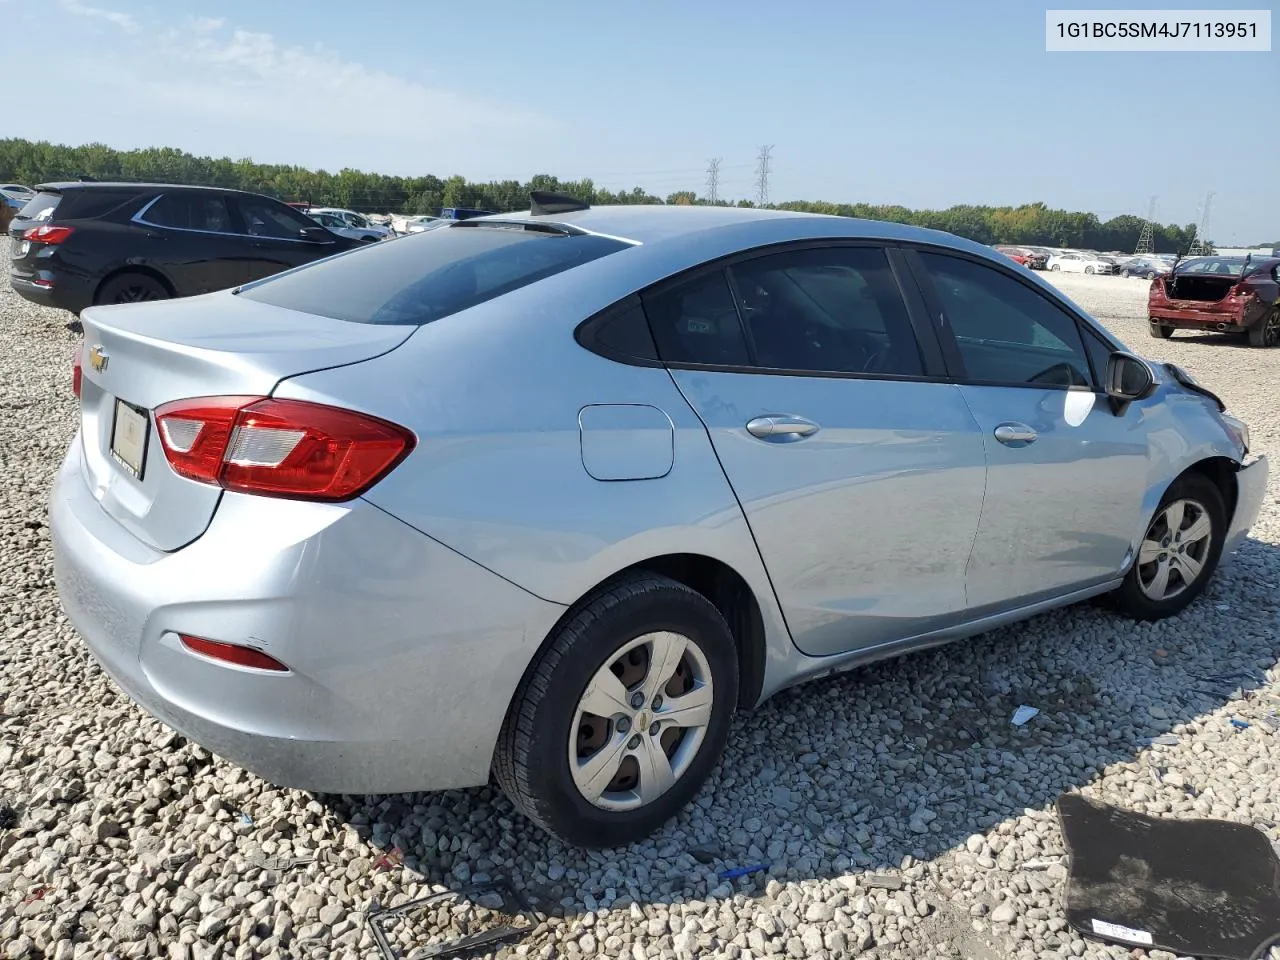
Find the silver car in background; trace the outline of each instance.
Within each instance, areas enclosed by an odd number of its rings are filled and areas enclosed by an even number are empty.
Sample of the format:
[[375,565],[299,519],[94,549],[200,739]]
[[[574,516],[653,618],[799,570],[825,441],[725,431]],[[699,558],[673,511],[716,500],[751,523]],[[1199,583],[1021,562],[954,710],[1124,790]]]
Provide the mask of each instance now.
[[50,500],[57,586],[65,610],[108,673],[145,709],[207,748],[277,784],[336,794],[468,788],[495,779],[528,818],[572,844],[613,847],[646,836],[688,803],[717,764],[734,716],[793,683],[977,633],[1102,593],[1134,618],[1171,617],[1195,599],[1257,518],[1269,466],[1249,453],[1248,430],[1181,369],[1143,362],[1055,289],[980,244],[908,226],[834,217],[724,207],[598,207],[538,196],[532,212],[475,219],[349,252],[230,291],[157,304],[87,309],[76,381],[83,416]]

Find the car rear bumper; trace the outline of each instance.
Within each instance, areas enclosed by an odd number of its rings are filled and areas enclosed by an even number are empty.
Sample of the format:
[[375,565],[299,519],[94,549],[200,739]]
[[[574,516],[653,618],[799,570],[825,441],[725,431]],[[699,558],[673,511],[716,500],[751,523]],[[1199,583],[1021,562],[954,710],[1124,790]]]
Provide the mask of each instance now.
[[[157,552],[132,536],[105,511],[87,484],[77,434],[53,489],[50,511],[57,588],[65,612],[102,666],[125,692],[151,714],[216,754],[280,786],[330,793],[389,793],[482,785],[488,778],[493,748],[512,695],[531,656],[565,608],[536,598],[363,501],[323,505],[226,494],[206,533],[191,545],[172,553]],[[237,667],[191,653],[178,640],[178,633],[257,647],[289,666],[287,674]]]
[[1149,322],[1176,328],[1193,329],[1220,329],[1236,331],[1246,330],[1246,323],[1239,310],[1235,309],[1209,306],[1174,305],[1166,303],[1149,304]]
[[1267,492],[1269,475],[1269,460],[1264,456],[1260,456],[1240,467],[1237,473],[1237,504],[1229,527],[1220,563],[1224,565],[1229,563],[1232,555],[1241,545],[1258,518]]
[[[42,270],[35,278],[11,273],[10,278],[12,289],[25,299],[39,305],[69,311],[78,315],[83,309],[91,305],[91,294],[86,293],[78,283],[67,283],[60,277]],[[44,283],[36,283],[37,278]]]

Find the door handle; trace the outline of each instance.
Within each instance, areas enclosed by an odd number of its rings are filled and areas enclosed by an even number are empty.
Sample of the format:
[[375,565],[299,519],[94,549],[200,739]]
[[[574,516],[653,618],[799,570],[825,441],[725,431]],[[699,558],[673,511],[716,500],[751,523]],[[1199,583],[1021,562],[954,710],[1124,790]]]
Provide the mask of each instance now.
[[994,429],[994,437],[1003,444],[1013,446],[1020,446],[1030,444],[1038,438],[1037,432],[1025,424],[1016,422],[1002,423]]
[[804,418],[786,415],[771,415],[752,419],[746,425],[747,431],[757,438],[766,439],[796,439],[809,436],[817,432],[819,428],[817,424]]

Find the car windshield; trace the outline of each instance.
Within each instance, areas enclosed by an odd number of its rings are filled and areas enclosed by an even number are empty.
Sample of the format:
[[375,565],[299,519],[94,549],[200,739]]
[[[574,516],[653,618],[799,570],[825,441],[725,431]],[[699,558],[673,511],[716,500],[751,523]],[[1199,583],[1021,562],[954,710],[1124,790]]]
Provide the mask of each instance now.
[[1178,274],[1203,274],[1221,276],[1239,276],[1243,273],[1244,261],[1218,258],[1199,259],[1180,265]]
[[432,230],[389,244],[375,244],[359,252],[327,259],[241,288],[240,297],[312,314],[359,323],[422,325],[630,246],[621,240],[588,234],[574,235],[513,225],[453,225],[448,229]]

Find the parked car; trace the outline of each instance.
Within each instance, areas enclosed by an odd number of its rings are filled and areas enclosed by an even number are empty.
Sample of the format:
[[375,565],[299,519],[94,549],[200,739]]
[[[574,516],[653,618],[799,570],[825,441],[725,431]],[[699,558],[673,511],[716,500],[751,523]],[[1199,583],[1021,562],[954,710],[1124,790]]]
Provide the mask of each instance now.
[[335,235],[285,204],[264,196],[219,188],[165,184],[69,182],[43,184],[9,227],[12,249],[9,272],[13,289],[27,300],[79,314],[86,306],[185,297],[235,286],[357,246],[357,241]]
[[1169,274],[1151,281],[1148,300],[1149,330],[1152,336],[1166,340],[1177,329],[1244,334],[1253,347],[1271,347],[1280,345],[1280,257],[1204,257],[1180,261]]
[[648,835],[694,797],[719,760],[735,714],[798,682],[984,631],[1096,595],[1144,621],[1173,616],[1196,599],[1257,518],[1270,467],[1250,453],[1248,429],[1178,367],[1144,362],[1048,284],[971,240],[899,224],[756,209],[680,206],[596,207],[537,196],[531,212],[474,219],[355,251],[232,290],[165,304],[85,310],[83,348],[75,372],[83,418],[50,497],[54,574],[64,609],[102,665],[140,705],[196,742],[278,784],[329,793],[379,793],[469,787],[496,779],[524,815],[569,843],[612,848]]
[[1047,266],[1050,271],[1057,271],[1090,274],[1110,274],[1114,272],[1114,264],[1089,253],[1073,251],[1068,251],[1053,255],[1049,258]]
[[441,219],[452,220],[461,220],[493,215],[493,211],[475,208],[449,207],[441,209]]
[[1032,269],[1044,269],[1047,262],[1047,255],[1040,254],[1030,248],[1006,245],[998,245],[994,248],[1015,262]]
[[416,216],[406,220],[405,225],[405,233],[420,233],[447,224],[449,221],[439,217],[429,216]]
[[16,184],[0,184],[0,232],[6,232],[10,221],[17,213],[34,195],[34,191],[27,187]]
[[1128,278],[1132,276],[1143,277],[1149,280],[1169,273],[1172,268],[1170,264],[1153,256],[1133,256],[1120,261],[1118,265],[1118,271],[1122,277]]
[[344,208],[310,207],[306,212],[309,216],[323,215],[340,221],[349,229],[363,231],[361,235],[352,238],[362,239],[366,236],[373,236],[377,239],[382,239],[394,235],[394,231],[389,228],[373,222],[369,217]]
[[312,220],[334,233],[338,235],[366,243],[373,242],[395,236],[392,230],[373,224],[363,227],[352,226],[349,221],[333,213],[312,210],[308,215]]

